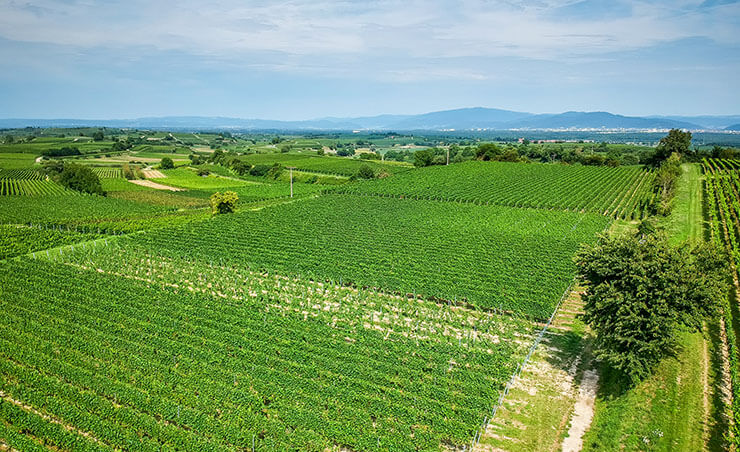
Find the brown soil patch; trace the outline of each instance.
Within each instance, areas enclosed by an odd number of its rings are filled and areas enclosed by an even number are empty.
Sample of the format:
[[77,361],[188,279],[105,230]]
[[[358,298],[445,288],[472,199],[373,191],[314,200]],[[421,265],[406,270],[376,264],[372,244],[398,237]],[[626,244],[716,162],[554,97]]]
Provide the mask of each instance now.
[[128,181],[134,184],[151,188],[160,190],[177,191],[184,191],[184,189],[169,186],[161,184],[159,184],[149,180],[130,180]]

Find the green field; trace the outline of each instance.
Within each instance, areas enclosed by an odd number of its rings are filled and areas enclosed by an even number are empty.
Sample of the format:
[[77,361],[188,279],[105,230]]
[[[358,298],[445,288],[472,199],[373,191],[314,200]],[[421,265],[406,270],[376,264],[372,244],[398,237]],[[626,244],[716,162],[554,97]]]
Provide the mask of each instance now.
[[274,153],[268,153],[264,154],[253,154],[240,157],[240,159],[253,165],[271,165],[275,163],[279,163],[285,167],[295,167],[303,171],[350,176],[356,174],[362,164],[368,164],[375,172],[384,172],[393,174],[409,170],[412,166],[395,163],[372,161],[348,158],[349,157],[335,157],[304,154]]
[[[529,324],[475,311],[447,309],[444,305],[253,273],[237,267],[224,274],[220,268],[159,261],[144,253],[123,260],[135,266],[115,269],[116,274],[129,271],[131,276],[121,277],[68,265],[29,260],[1,263],[3,278],[0,327],[0,389],[20,403],[43,408],[62,422],[89,433],[98,443],[74,434],[75,443],[65,443],[61,433],[35,414],[3,400],[3,426],[14,434],[61,447],[140,450],[181,448],[203,450],[245,450],[253,444],[259,449],[279,450],[287,448],[319,451],[339,445],[355,449],[437,449],[442,443],[463,444],[472,436],[525,347],[516,343],[531,332]],[[144,277],[156,278],[161,270],[173,272],[149,284],[140,280],[141,270],[151,264],[158,268]],[[99,263],[123,254],[102,252]],[[14,447],[13,435],[0,435]],[[404,315],[414,315],[415,321],[408,325]],[[181,287],[184,270],[189,286]]]
[[[410,165],[315,154],[318,147],[363,149],[412,144],[412,150],[441,144],[442,140],[383,134],[289,136],[106,130],[103,142],[87,138],[96,130],[73,130],[65,138],[41,136],[0,149],[0,168],[0,189],[13,193],[0,199],[0,450],[184,450],[243,451],[261,450],[356,451],[468,450],[491,417],[547,320],[574,280],[573,253],[584,243],[595,243],[616,218],[636,220],[650,213],[653,173],[638,167],[609,168],[559,164],[471,162],[417,169]],[[98,175],[107,196],[77,195],[46,179],[34,159],[41,151],[75,143],[86,155],[79,159]],[[167,155],[181,164],[151,181],[183,189],[175,192],[136,185],[123,178],[122,164],[127,161],[134,170],[153,168]],[[228,163],[233,156],[254,165],[296,166],[292,199],[287,171],[275,177],[239,174]],[[233,214],[213,215],[208,201],[216,191],[235,191],[240,199]],[[352,178],[365,163],[384,178],[365,182]],[[106,156],[114,137],[132,147]],[[693,199],[696,183],[680,198]],[[55,194],[42,191],[48,184],[63,191]],[[205,160],[219,149],[226,158]],[[203,163],[190,165],[191,152]],[[685,214],[697,217],[695,204]]]
[[[478,306],[514,311],[540,318],[549,316],[556,302],[575,275],[570,258],[581,242],[592,240],[608,223],[608,219],[599,215],[421,201],[398,200],[348,195],[327,195],[320,198],[283,205],[261,211],[216,218],[207,224],[156,231],[136,237],[135,242],[186,259],[220,260],[231,264],[245,263],[256,269],[264,269],[323,280],[327,279],[451,300],[467,301]],[[173,241],[166,237],[180,237]]]
[[446,166],[435,166],[400,174],[392,178],[369,181],[346,187],[344,191],[352,193],[420,199],[430,199],[521,207],[548,208],[594,212],[617,218],[641,218],[646,215],[649,203],[652,198],[652,174],[637,167],[616,168],[543,164],[528,164],[476,161]]

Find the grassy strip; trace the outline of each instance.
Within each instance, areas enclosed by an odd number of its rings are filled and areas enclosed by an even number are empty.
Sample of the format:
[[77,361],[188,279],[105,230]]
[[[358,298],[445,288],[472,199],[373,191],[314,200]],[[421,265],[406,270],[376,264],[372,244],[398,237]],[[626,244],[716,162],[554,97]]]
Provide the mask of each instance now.
[[[710,450],[721,450],[725,446],[723,424],[718,418],[723,410],[721,400],[711,399],[708,414],[704,405],[704,374],[705,358],[703,353],[705,345],[709,346],[712,360],[719,360],[719,337],[710,333],[717,328],[713,323],[705,334],[685,332],[681,333],[680,342],[675,354],[662,362],[651,377],[634,387],[628,387],[620,375],[606,366],[602,366],[600,388],[595,407],[595,415],[590,432],[585,436],[584,450],[627,450],[688,451],[703,450],[707,438]],[[702,240],[703,227],[702,206],[702,190],[700,168],[694,164],[684,164],[678,191],[671,216],[661,219],[661,223],[673,244],[685,241],[696,243]],[[708,386],[713,387],[719,378],[719,365],[712,365],[708,372]],[[707,415],[711,415],[709,437],[705,438],[704,425]],[[620,224],[622,232],[628,231],[632,225]]]

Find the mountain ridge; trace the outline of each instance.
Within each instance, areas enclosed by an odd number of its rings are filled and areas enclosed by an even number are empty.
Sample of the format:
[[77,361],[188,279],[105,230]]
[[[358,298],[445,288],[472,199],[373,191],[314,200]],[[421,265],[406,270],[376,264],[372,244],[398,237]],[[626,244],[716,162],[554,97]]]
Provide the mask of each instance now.
[[250,119],[216,116],[173,116],[96,120],[66,118],[56,119],[37,119],[15,118],[0,119],[0,128],[47,127],[106,127],[123,128],[182,129],[303,130],[377,130],[381,131],[446,130],[595,130],[646,130],[678,128],[692,130],[729,130],[740,121],[740,115],[711,116],[628,116],[602,111],[569,111],[551,114],[537,114],[485,107],[469,107],[409,115],[384,114],[372,116],[350,117],[326,117],[314,119],[293,121],[262,119]]

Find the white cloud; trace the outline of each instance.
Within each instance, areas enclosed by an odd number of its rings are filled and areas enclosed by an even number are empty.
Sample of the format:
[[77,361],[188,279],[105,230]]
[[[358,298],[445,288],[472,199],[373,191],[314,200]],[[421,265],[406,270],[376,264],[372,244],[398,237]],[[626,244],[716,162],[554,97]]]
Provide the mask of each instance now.
[[[223,0],[204,4],[193,0],[174,2],[137,0],[113,2],[39,0],[30,4],[13,1],[0,3],[0,36],[8,40],[72,46],[83,50],[93,48],[152,48],[162,51],[173,51],[278,70],[345,72],[369,62],[376,64],[394,62],[376,70],[385,77],[395,73],[401,80],[419,77],[486,78],[485,74],[470,72],[451,63],[461,58],[493,58],[510,57],[551,61],[575,61],[612,53],[644,48],[688,37],[702,36],[723,44],[739,45],[740,6],[736,3],[702,7],[700,1],[625,1],[618,14],[598,2],[565,0],[513,1],[492,0],[427,2],[418,0],[404,1],[249,1]],[[585,13],[563,17],[561,12],[574,9]],[[437,66],[430,69],[430,60]]]

